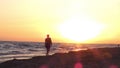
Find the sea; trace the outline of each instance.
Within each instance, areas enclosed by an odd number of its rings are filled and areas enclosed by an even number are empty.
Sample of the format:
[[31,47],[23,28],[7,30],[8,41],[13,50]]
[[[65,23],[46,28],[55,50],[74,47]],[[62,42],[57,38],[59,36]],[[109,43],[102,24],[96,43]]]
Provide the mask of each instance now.
[[[35,56],[44,56],[46,55],[46,51],[45,47],[44,42],[26,42],[10,41],[0,41],[0,63],[10,60],[15,59],[29,59]],[[50,51],[49,55],[52,55],[56,53],[68,53],[70,51],[74,51],[85,50],[95,48],[109,48],[118,47],[118,44],[82,44],[78,43],[80,44],[76,43],[53,43],[51,48]]]

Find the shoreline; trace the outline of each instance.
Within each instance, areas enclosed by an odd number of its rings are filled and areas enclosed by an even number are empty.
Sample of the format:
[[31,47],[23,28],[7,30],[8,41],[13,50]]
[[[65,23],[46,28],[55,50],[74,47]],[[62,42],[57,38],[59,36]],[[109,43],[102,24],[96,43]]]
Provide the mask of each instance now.
[[113,68],[110,66],[114,66],[114,68],[119,68],[120,66],[120,48],[116,47],[114,48],[98,48],[85,50],[75,51],[71,51],[67,53],[56,53],[52,55],[46,56],[35,56],[29,59],[15,59],[11,60],[1,63],[0,64],[0,68],[78,68],[76,67],[81,68],[111,68],[109,67]]

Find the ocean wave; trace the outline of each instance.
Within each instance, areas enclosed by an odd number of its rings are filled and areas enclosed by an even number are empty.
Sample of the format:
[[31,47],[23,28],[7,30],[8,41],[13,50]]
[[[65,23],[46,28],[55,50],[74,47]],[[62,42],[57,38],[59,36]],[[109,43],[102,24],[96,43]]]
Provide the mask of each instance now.
[[[45,55],[46,54],[46,50],[44,44],[45,43],[35,42],[13,42],[7,41],[9,42],[4,42],[0,41],[0,56],[4,57],[9,55],[9,57],[7,59],[11,56],[12,58],[13,55],[18,57],[19,56],[20,57],[25,55],[23,54],[30,55],[31,57],[31,53],[33,55]],[[98,48],[111,47],[115,47],[118,45],[112,44],[76,44],[66,43],[68,44],[62,43],[53,43],[52,48],[51,46],[50,54],[59,53],[57,52],[63,53],[71,51],[75,51],[84,49],[93,48]],[[2,60],[1,58],[0,60]]]

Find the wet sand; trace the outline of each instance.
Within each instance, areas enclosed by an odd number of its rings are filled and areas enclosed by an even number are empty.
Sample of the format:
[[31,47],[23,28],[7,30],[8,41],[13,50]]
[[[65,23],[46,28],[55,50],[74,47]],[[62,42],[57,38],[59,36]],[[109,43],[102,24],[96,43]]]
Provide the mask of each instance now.
[[0,66],[0,68],[120,68],[120,48],[116,48],[118,47],[114,48],[104,48],[92,49],[77,51],[72,51],[68,53],[57,53],[53,55],[47,56],[37,56],[33,57],[30,59],[15,59],[1,63]]

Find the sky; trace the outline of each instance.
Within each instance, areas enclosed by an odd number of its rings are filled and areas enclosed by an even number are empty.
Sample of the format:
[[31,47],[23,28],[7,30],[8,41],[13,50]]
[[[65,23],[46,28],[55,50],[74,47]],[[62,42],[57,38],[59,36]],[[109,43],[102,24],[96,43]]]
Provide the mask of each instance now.
[[[83,42],[81,38],[81,41],[77,40],[77,42],[88,43],[120,43],[120,0],[0,0],[0,40],[3,41],[7,40],[8,41],[30,41],[43,42],[45,37],[46,37],[46,34],[50,34],[51,37],[54,42],[76,42],[72,38],[65,36],[76,32],[77,30],[78,34],[86,32],[86,34],[91,34],[92,31],[87,30],[92,27],[93,27],[93,30],[98,28],[93,26],[89,27],[88,25],[92,23],[90,22],[95,22],[103,25],[105,27],[101,29],[103,30],[97,30],[96,29],[97,35],[86,38]],[[78,25],[83,25],[84,22],[86,24],[86,28],[71,29],[72,28],[78,27],[77,25],[73,25],[77,22]],[[62,24],[66,24],[64,28],[60,25],[64,25]],[[72,35],[69,35],[75,38],[76,39],[74,36],[75,34]],[[88,35],[82,35],[81,36],[85,37]],[[71,23],[72,20],[72,23],[70,27],[69,24]],[[79,29],[83,31],[84,32],[79,31]],[[69,29],[71,30],[68,32],[67,32]],[[78,24],[78,23],[82,23],[83,24]],[[69,28],[68,30],[66,29]],[[77,37],[80,38],[82,37]]]

